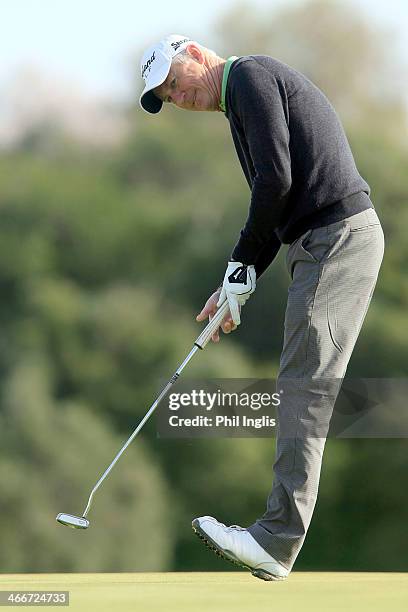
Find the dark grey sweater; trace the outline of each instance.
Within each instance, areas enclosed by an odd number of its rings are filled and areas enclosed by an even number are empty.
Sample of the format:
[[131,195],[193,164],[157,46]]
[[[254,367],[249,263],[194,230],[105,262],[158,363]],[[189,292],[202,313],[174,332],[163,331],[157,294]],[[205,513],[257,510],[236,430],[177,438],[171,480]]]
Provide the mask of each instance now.
[[324,94],[306,77],[283,63],[268,56],[252,55],[240,58],[233,63],[229,74],[226,93],[226,116],[229,121],[234,144],[243,170],[251,190],[251,199],[248,217],[232,254],[233,259],[248,264],[255,264],[258,278],[274,258],[282,243],[290,243],[310,228],[323,226],[338,221],[372,206],[369,186],[358,173],[344,130],[334,109]]

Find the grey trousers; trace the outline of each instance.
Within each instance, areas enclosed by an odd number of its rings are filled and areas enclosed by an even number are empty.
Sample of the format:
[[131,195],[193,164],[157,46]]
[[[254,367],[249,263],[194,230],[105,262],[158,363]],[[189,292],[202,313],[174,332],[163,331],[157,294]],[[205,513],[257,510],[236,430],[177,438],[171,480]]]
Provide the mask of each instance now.
[[384,237],[380,222],[374,209],[369,209],[339,222],[320,228],[309,230],[289,246],[286,262],[292,281],[289,288],[285,322],[284,342],[276,390],[281,391],[281,402],[278,411],[278,427],[273,487],[268,499],[266,513],[247,529],[258,543],[287,569],[291,569],[304,541],[311,520],[317,497],[321,465],[326,437],[335,401],[351,355],[365,317],[373,293],[384,252]]

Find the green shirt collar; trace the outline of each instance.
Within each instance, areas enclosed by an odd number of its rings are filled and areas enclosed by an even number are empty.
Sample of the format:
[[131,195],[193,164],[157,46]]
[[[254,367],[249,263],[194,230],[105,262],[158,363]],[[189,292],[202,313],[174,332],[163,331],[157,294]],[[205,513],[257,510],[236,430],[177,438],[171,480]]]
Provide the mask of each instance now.
[[224,67],[222,83],[221,97],[220,108],[226,114],[226,90],[229,72],[232,64],[239,56],[232,56],[228,58]]

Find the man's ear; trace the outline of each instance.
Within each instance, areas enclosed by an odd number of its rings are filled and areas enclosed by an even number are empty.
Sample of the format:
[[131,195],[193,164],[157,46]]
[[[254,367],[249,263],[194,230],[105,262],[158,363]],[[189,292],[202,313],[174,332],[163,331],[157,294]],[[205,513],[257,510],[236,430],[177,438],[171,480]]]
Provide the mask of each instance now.
[[205,58],[204,60],[204,55],[202,51],[196,44],[192,43],[185,48],[190,56],[196,61],[200,64],[204,64]]

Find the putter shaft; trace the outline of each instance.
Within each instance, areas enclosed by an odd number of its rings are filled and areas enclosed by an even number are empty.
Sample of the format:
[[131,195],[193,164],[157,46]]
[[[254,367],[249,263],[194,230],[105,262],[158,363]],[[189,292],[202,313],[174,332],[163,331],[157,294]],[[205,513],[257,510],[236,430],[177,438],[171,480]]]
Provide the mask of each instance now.
[[200,349],[204,349],[214,333],[220,325],[228,310],[228,301],[226,300],[221,306],[200,335],[196,340],[192,349],[160,393],[144,417],[123,446],[97,482],[91,492],[86,506],[81,518],[85,519],[88,514],[91,507],[94,495],[102,483],[109,474],[119,459],[143,427],[155,410],[160,402],[174,383],[175,383],[183,370],[195,354]]

